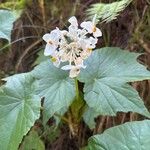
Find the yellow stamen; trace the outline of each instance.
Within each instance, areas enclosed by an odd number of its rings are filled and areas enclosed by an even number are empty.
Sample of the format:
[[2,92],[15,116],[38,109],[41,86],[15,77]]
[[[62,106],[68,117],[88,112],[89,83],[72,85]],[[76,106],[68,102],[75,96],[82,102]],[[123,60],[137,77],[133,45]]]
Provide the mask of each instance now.
[[58,60],[54,57],[52,57],[51,60],[52,62],[56,62]]
[[96,26],[93,27],[93,32],[96,32]]
[[90,48],[86,49],[90,52],[92,51],[92,48]]

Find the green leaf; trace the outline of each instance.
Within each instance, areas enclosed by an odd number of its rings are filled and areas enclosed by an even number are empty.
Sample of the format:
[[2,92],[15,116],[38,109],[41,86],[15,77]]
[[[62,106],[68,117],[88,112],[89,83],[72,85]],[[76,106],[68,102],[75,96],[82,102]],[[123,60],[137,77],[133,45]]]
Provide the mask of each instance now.
[[96,124],[96,123],[94,119],[98,116],[99,116],[99,113],[95,111],[91,108],[88,107],[85,111],[83,115],[84,122],[88,125],[90,129],[94,129]]
[[1,130],[0,139],[0,148],[3,150],[16,150],[21,142],[23,136],[27,134],[27,133],[34,124],[35,120],[39,119],[40,113],[40,108],[41,104],[39,96],[35,94],[35,88],[37,83],[35,81],[33,77],[29,74],[18,74],[20,75],[15,75],[6,79],[7,81],[6,85],[1,88],[0,89],[0,132]]
[[34,69],[33,74],[38,80],[39,82],[39,87],[37,91],[41,97],[45,97],[43,115],[44,113],[44,122],[46,122],[54,113],[59,111],[63,108],[69,107],[75,97],[75,85],[74,80],[68,77],[69,76],[67,71],[64,71],[59,68],[57,68],[52,64],[53,63],[49,60],[42,63]]
[[[68,109],[68,107],[64,107],[62,108],[58,111],[54,113],[58,114],[56,115],[54,115],[55,123],[56,127],[58,127],[58,126],[61,121],[61,120],[60,116],[64,116],[65,112],[66,113]],[[58,117],[57,115],[58,115],[59,115]]]
[[150,141],[150,121],[148,120],[144,120],[146,121],[137,121],[123,124],[106,130],[103,134],[92,136],[89,140],[88,146],[87,146],[86,150],[147,150],[149,149]]
[[37,53],[38,57],[37,58],[33,64],[33,66],[39,65],[40,63],[48,59],[50,57],[46,57],[44,54],[43,50],[42,50]]
[[82,69],[81,74],[80,72],[79,80],[82,82],[92,82],[96,79],[100,79],[106,81],[106,82],[113,81],[130,82],[137,81],[141,81],[145,79],[150,79],[150,72],[142,65],[137,62],[137,57],[141,54],[135,53],[134,53],[115,47],[107,47],[99,49],[98,49],[92,52],[91,56],[86,60],[84,64],[87,66],[86,69]]
[[25,137],[24,141],[20,148],[20,150],[45,150],[45,148],[44,144],[38,135],[38,133],[36,131],[32,130],[29,134],[29,135]]
[[84,98],[87,103],[89,107],[101,115],[109,115],[114,116],[119,111],[123,112],[127,112],[131,111],[139,113],[148,117],[150,116],[149,113],[145,107],[137,92],[129,85],[126,82],[136,81],[146,79],[150,79],[150,72],[146,70],[144,66],[140,64],[136,61],[138,54],[132,53],[125,51],[122,50],[118,48],[110,48],[106,47],[108,48],[104,48],[94,51],[90,57],[85,61],[86,69],[82,69],[80,75],[79,74],[79,79],[81,82],[85,82],[85,85],[84,90],[85,94]]
[[97,3],[90,6],[92,7],[87,10],[87,14],[91,20],[92,17],[93,18],[94,15],[97,14],[97,19],[102,22],[109,22],[115,19],[116,19],[120,12],[124,10],[129,4],[132,0],[123,0],[119,1],[107,4],[103,3]]
[[[7,0],[7,1],[0,3],[0,8],[5,9],[13,10],[24,9],[26,5],[27,0],[26,2],[26,0],[18,0],[20,1],[16,0],[18,1]],[[28,1],[29,4],[29,0]]]
[[13,23],[18,17],[18,16],[15,11],[2,10],[1,8],[0,13],[0,38],[7,39],[10,43],[11,31],[13,27]]

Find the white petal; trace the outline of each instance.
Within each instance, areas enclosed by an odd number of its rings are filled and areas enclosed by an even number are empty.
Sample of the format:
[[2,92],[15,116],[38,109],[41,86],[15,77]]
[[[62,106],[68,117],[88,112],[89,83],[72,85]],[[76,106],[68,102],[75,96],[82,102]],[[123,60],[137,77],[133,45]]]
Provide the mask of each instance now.
[[93,36],[96,37],[101,37],[102,35],[102,33],[100,29],[98,28],[97,27],[95,32],[93,32]]
[[75,67],[79,69],[82,68],[84,68],[85,70],[86,66],[84,66],[82,57],[78,57],[75,61],[76,66]]
[[71,65],[66,65],[60,68],[63,70],[69,70],[73,68],[75,66]]
[[51,38],[51,35],[48,33],[46,34],[42,37],[44,41],[48,42]]
[[44,52],[45,57],[46,56],[53,55],[57,47],[53,45],[47,44],[46,45]]
[[51,38],[54,39],[59,39],[61,35],[61,30],[60,32],[59,28],[56,27],[56,29],[52,30],[50,34],[51,34]]
[[75,16],[73,16],[67,21],[71,23],[71,25],[76,26],[78,26],[78,24],[77,20]]
[[80,69],[79,69],[75,67],[76,68],[71,69],[70,72],[69,77],[73,78],[78,76],[79,72],[80,74]]
[[89,40],[90,44],[96,44],[98,40],[97,38],[90,37]]
[[93,23],[90,21],[86,21],[88,22],[82,22],[80,26],[85,29],[90,33],[94,32],[93,31]]
[[75,64],[78,65],[83,64],[83,59],[80,57],[79,57],[75,60]]
[[60,63],[60,60],[58,60],[52,63],[57,67],[59,67]]
[[83,64],[77,66],[80,68],[86,69],[85,68],[87,67]]
[[64,30],[62,30],[61,33],[63,36],[68,34],[68,31]]
[[76,66],[76,68],[80,69],[81,68],[85,69],[86,67],[86,65],[85,67],[83,63]]
[[85,51],[83,51],[83,53],[82,51],[80,55],[82,59],[84,59],[88,58],[89,55],[90,54]]
[[71,25],[68,27],[69,31],[68,35],[72,37],[73,36],[77,36],[78,34],[77,29],[79,29],[75,26]]

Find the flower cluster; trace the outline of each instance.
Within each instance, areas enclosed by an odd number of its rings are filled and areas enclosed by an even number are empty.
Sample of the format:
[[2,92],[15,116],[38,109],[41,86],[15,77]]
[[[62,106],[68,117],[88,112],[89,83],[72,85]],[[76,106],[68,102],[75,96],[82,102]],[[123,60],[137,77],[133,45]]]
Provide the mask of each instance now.
[[63,62],[68,62],[69,64],[63,66],[61,69],[66,70],[70,70],[70,75],[68,75],[72,78],[76,77],[79,73],[81,68],[87,67],[83,64],[83,60],[90,56],[92,49],[94,49],[98,40],[97,38],[101,36],[102,36],[102,32],[96,27],[95,23],[96,15],[93,19],[93,21],[89,21],[83,22],[80,25],[80,29],[76,18],[76,17],[73,16],[68,20],[70,24],[69,28],[68,26],[68,31],[66,30],[59,30],[59,28],[57,28],[49,33],[45,34],[42,38],[47,42],[46,47],[44,53],[45,56],[51,56],[52,61],[55,66],[59,67],[60,63]]

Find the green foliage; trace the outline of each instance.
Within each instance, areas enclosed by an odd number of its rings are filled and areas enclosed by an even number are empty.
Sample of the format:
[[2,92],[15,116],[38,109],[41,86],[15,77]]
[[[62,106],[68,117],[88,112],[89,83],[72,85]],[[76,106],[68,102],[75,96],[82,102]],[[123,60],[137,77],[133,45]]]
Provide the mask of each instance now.
[[76,98],[73,102],[70,107],[70,112],[72,113],[72,117],[75,121],[76,119],[76,122],[80,122],[81,119],[86,108],[86,104],[84,100],[83,94],[81,92],[78,99]]
[[3,86],[1,87],[0,92],[0,132],[1,130],[0,139],[0,148],[3,150],[16,150],[20,143],[24,135],[28,134],[27,133],[34,124],[35,120],[39,118],[40,114],[40,104],[41,106],[40,98],[39,96],[35,94],[35,87],[37,86],[34,78],[29,74],[21,74],[19,75],[15,75],[11,77],[4,79],[8,82]]
[[54,115],[55,112],[59,111],[64,108],[68,107],[72,102],[75,96],[75,85],[74,80],[69,78],[68,72],[67,72],[55,67],[50,60],[49,60],[42,63],[33,70],[33,74],[35,78],[37,78],[39,85],[38,89],[37,90],[37,94],[38,92],[40,96],[45,98],[44,103],[44,108],[43,112],[44,116],[44,121],[47,122],[50,117]]
[[[81,69],[80,75],[75,80],[70,78],[69,77],[69,72],[55,67],[48,57],[43,56],[43,51],[38,52],[38,57],[33,66],[38,65],[33,71],[12,76],[5,79],[6,83],[1,83],[0,92],[0,149],[5,150],[17,150],[19,146],[19,150],[29,150],[33,149],[38,150],[44,150],[45,148],[44,143],[41,141],[44,140],[50,144],[56,140],[61,134],[63,129],[61,125],[67,123],[70,130],[70,134],[76,138],[86,137],[85,132],[80,131],[85,127],[81,123],[83,118],[85,122],[92,130],[95,126],[94,118],[101,115],[115,116],[117,112],[135,112],[150,118],[150,114],[138,94],[138,92],[128,83],[136,81],[141,81],[146,79],[150,79],[150,72],[142,65],[137,62],[137,58],[139,54],[127,52],[127,51],[116,48],[105,47],[94,51],[89,58],[84,61],[85,69]],[[146,120],[147,121],[138,121],[114,127],[105,131],[103,134],[92,136],[89,140],[88,146],[85,148],[88,150],[130,150],[148,150],[150,142],[150,121]],[[5,2],[0,4],[0,38],[7,39],[10,43],[11,37],[11,32],[13,28],[13,24],[20,15],[16,10],[20,10],[24,8],[26,3],[32,2],[31,0],[19,0],[15,1],[7,0]],[[97,19],[101,22],[109,22],[117,18],[120,12],[128,6],[132,0],[121,0],[109,4],[99,3],[93,5],[86,11],[90,19],[97,13]],[[63,0],[56,3],[50,2],[51,6],[47,5],[49,1],[43,1],[33,2],[34,3],[41,8],[42,21],[44,22],[44,28],[48,22],[46,20],[48,14],[45,8],[51,9],[52,18],[56,16],[60,19],[67,14],[68,11],[64,11],[65,15],[59,16],[60,14],[59,6],[63,9],[65,8],[60,5],[66,5],[67,0]],[[50,120],[47,125],[46,123],[52,116],[56,120],[50,127]],[[77,10],[78,2],[76,0],[75,8],[67,7],[74,12]],[[31,128],[38,118],[38,128]],[[41,108],[41,101],[42,97],[44,101]],[[32,24],[32,17],[28,16]],[[143,27],[139,30],[143,33]],[[84,139],[78,142],[84,143]],[[138,30],[134,33],[140,35],[140,33],[136,33]],[[144,15],[146,8],[145,9],[142,15]],[[35,130],[34,129],[38,130],[38,134]],[[63,136],[64,140],[67,137]],[[80,84],[77,79],[81,82]]]
[[43,132],[42,137],[46,138],[50,143],[51,143],[57,139],[57,137],[59,137],[61,132],[59,128],[58,128],[54,125],[55,126],[51,125],[53,126],[48,126],[46,125],[44,130],[44,134]]
[[150,139],[150,121],[148,120],[144,120],[146,121],[137,121],[130,123],[125,123],[124,125],[120,125],[106,130],[103,134],[92,136],[89,140],[89,142],[87,148],[84,149],[89,150],[142,150],[147,150],[149,149]]
[[11,31],[13,27],[13,22],[17,19],[19,15],[14,11],[2,10],[0,10],[0,38],[6,39],[10,42],[11,35]]
[[[14,1],[10,0],[5,1],[7,2],[0,3],[0,8],[6,9],[13,10],[23,9],[25,6],[27,0],[18,0]],[[30,0],[28,0],[28,1],[29,1]]]
[[143,103],[143,102],[138,95],[138,93],[129,85],[126,82],[140,81],[146,79],[150,79],[150,72],[146,70],[146,68],[142,65],[138,63],[136,59],[137,59],[138,54],[134,53],[131,53],[127,51],[124,51],[118,48],[112,48],[106,47],[108,48],[97,49],[99,50],[94,51],[90,57],[85,61],[86,69],[82,69],[80,74],[79,77],[79,81],[83,82],[85,83],[84,90],[85,93],[84,98],[88,105],[93,111],[94,109],[94,114],[104,115],[108,115],[115,116],[118,111],[125,112],[131,111],[136,112],[149,117],[150,115]]
[[96,124],[94,120],[94,117],[95,119],[98,115],[99,117],[99,113],[93,110],[92,108],[88,107],[87,108],[83,115],[84,122],[88,125],[90,129],[94,129]]
[[[23,9],[25,7],[26,1],[27,0],[18,0],[14,1],[10,0],[8,0],[5,2],[0,4],[0,8],[12,10]],[[28,0],[28,1],[29,1],[30,0]]]
[[36,131],[32,130],[29,134],[29,135],[25,137],[23,144],[21,146],[20,150],[45,150],[45,148],[44,144],[38,135],[38,133]]
[[90,7],[87,11],[87,15],[88,15],[90,19],[93,18],[94,15],[97,14],[97,19],[101,22],[109,22],[115,19],[116,19],[120,12],[124,10],[132,0],[122,0],[120,1],[119,1],[107,4],[103,3],[97,3],[92,5],[91,8]]
[[49,58],[45,56],[44,55],[43,50],[42,50],[37,53],[38,57],[37,58],[33,64],[33,66],[39,65],[39,64]]

